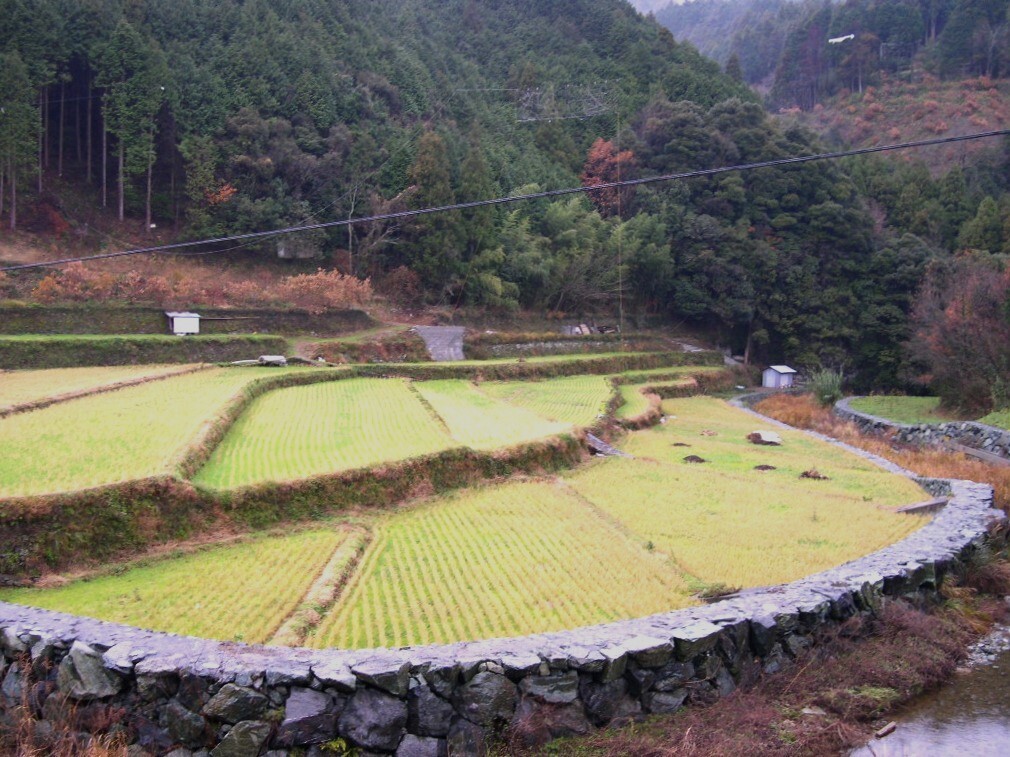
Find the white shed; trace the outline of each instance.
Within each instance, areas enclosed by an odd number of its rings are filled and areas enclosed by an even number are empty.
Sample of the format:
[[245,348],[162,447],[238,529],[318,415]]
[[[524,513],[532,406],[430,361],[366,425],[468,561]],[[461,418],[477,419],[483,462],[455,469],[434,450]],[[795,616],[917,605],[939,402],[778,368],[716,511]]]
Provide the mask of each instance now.
[[199,334],[200,328],[200,320],[201,316],[195,313],[166,311],[165,313],[169,320],[169,327],[172,334],[179,335],[188,335]]
[[772,365],[763,371],[763,379],[762,386],[766,388],[786,388],[793,386],[793,377],[797,372],[789,366],[781,365]]

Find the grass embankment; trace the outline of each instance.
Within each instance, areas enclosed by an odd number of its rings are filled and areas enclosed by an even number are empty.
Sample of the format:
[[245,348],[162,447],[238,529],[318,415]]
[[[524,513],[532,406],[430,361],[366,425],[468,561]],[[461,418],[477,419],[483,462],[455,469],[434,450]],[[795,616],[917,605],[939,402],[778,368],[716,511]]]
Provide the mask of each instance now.
[[[556,479],[500,484],[430,500],[418,508],[386,514],[374,513],[374,537],[349,585],[307,637],[311,645],[409,644],[536,632],[668,610],[692,602],[691,593],[727,584],[751,586],[793,579],[868,552],[917,528],[923,519],[888,512],[888,508],[922,499],[924,493],[906,480],[876,469],[860,458],[798,434],[785,434],[783,447],[755,447],[744,438],[761,423],[717,400],[699,398],[666,403],[665,411],[675,416],[663,428],[633,433],[626,446],[638,459],[606,459]],[[133,591],[128,572],[107,579],[109,596],[119,594],[128,605]],[[61,588],[59,602],[76,602],[75,587],[88,594],[86,581]],[[799,473],[816,465],[830,480],[799,479]],[[692,465],[681,458],[692,452],[711,462]],[[17,593],[18,601],[34,602],[39,593]],[[754,465],[773,464],[778,470],[756,472]],[[260,498],[271,503],[277,500],[266,487]],[[191,602],[195,588],[178,602]],[[380,503],[391,500],[376,489]],[[244,628],[231,631],[251,639]],[[363,473],[374,485],[375,474]]]
[[255,368],[242,370],[214,369],[77,399],[32,412],[0,418],[0,497],[29,496],[71,491],[173,473],[178,460],[206,423],[245,385],[259,377],[279,375],[277,369]]
[[341,381],[275,390],[257,398],[239,418],[194,478],[195,484],[216,488],[232,488],[270,481],[283,481],[346,470],[433,453],[456,445],[433,419],[405,382],[397,379],[348,379]]
[[68,397],[118,386],[126,383],[167,376],[195,368],[195,365],[143,365],[141,366],[68,368],[44,370],[0,371],[0,416],[14,409],[29,408],[45,402],[52,402]]
[[851,444],[887,459],[923,477],[962,479],[991,484],[994,489],[996,506],[1010,513],[1010,468],[993,466],[958,453],[929,448],[895,445],[890,439],[862,435],[854,424],[842,421],[828,409],[820,407],[810,395],[797,396],[775,395],[760,402],[754,408],[760,412],[795,427],[813,430]]
[[1004,429],[1010,430],[1010,408],[993,412],[979,419],[978,422],[984,424]]
[[940,397],[890,396],[867,396],[856,398],[850,401],[850,407],[855,411],[872,415],[899,423],[912,425],[921,424],[938,424],[958,419],[953,415],[940,410]]
[[6,369],[31,369],[171,363],[224,362],[245,359],[253,359],[263,354],[287,354],[288,342],[282,337],[262,335],[205,335],[182,337],[169,335],[73,336],[31,336],[0,336],[0,366]]

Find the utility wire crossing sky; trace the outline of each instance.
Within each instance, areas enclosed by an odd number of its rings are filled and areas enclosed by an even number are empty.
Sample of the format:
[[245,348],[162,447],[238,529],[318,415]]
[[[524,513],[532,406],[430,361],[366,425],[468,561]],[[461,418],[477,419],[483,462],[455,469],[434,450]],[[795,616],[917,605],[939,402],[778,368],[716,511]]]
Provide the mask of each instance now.
[[395,220],[417,216],[583,193],[606,189],[717,175],[724,173],[807,163],[875,153],[901,150],[1010,135],[1010,128],[959,136],[939,138],[779,159],[611,182],[587,186],[571,187],[526,194],[473,201],[433,207],[261,231],[208,239],[137,248],[83,257],[77,257],[45,262],[17,265],[0,268],[0,272],[13,272],[39,268],[56,267],[73,263],[143,254],[169,253],[183,249],[248,240],[264,239],[316,230]]

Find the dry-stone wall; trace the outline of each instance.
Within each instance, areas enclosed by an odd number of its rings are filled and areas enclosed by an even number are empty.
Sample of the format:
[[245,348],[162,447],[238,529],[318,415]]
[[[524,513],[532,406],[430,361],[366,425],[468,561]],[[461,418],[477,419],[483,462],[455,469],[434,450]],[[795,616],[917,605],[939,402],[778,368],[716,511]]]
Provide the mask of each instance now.
[[[921,530],[882,551],[787,585],[756,590],[710,605],[564,632],[436,646],[352,651],[268,648],[174,636],[0,602],[0,727],[10,726],[20,703],[32,710],[43,733],[70,718],[68,727],[83,731],[114,723],[128,735],[134,754],[242,756],[262,754],[285,755],[297,747],[319,756],[338,739],[367,753],[409,755],[480,754],[488,740],[510,726],[530,744],[654,713],[670,713],[691,702],[711,701],[763,672],[774,672],[808,646],[819,628],[877,608],[888,597],[933,595],[948,572],[986,539],[989,524],[1003,515],[993,509],[991,488],[965,481],[933,482],[929,486],[947,488],[952,501]],[[76,705],[70,717],[64,701]]]
[[910,444],[927,445],[937,445],[951,441],[1010,459],[1010,431],[971,421],[958,421],[936,424],[903,424],[887,419],[854,410],[850,405],[850,401],[859,398],[851,397],[839,401],[834,407],[835,414],[847,421],[853,422],[864,432],[877,434],[893,432],[896,440]]

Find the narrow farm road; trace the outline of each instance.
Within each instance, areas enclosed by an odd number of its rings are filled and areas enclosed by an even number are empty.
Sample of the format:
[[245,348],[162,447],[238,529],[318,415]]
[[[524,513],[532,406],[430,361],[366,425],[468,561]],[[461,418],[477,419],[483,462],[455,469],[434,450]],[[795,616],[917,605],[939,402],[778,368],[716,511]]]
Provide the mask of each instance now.
[[429,353],[433,360],[438,362],[451,361],[460,361],[465,359],[463,351],[463,338],[466,328],[460,327],[418,326],[414,328],[424,341]]

